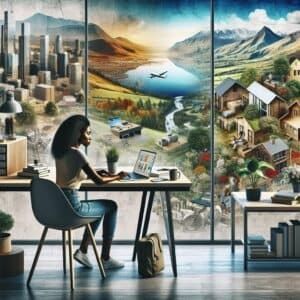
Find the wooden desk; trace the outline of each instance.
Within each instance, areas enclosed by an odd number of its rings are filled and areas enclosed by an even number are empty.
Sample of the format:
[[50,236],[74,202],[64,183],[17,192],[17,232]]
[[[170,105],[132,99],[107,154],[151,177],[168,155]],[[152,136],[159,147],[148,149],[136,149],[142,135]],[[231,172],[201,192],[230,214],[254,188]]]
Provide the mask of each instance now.
[[[140,208],[137,226],[132,259],[134,261],[136,257],[136,244],[140,237],[147,234],[154,197],[155,192],[160,192],[164,219],[170,254],[173,273],[176,278],[177,274],[177,269],[175,247],[172,212],[170,193],[176,191],[189,191],[191,184],[191,182],[182,172],[179,180],[175,181],[151,182],[150,179],[130,181],[116,181],[101,185],[96,184],[90,180],[85,180],[81,186],[80,191],[110,191],[114,192],[127,191],[141,191],[142,195]],[[0,191],[6,192],[13,191],[30,191],[30,185],[31,179],[23,178],[19,178],[16,176],[10,176],[8,177],[0,177]],[[50,175],[45,178],[55,181],[55,174],[54,170],[51,170]]]
[[[275,193],[269,192],[263,192],[260,201],[247,201],[245,192],[232,192],[231,203],[231,249],[233,254],[235,251],[235,206],[236,202],[243,210],[244,222],[244,233],[243,237],[244,253],[244,269],[247,271],[249,258],[248,257],[248,249],[247,245],[248,235],[248,214],[256,212],[280,213],[293,212],[300,212],[300,205],[288,205],[273,203],[271,201],[271,196]],[[272,261],[271,257],[263,260]],[[264,259],[255,259],[257,261]],[[281,260],[278,258],[273,260]],[[289,260],[293,260],[292,258]]]

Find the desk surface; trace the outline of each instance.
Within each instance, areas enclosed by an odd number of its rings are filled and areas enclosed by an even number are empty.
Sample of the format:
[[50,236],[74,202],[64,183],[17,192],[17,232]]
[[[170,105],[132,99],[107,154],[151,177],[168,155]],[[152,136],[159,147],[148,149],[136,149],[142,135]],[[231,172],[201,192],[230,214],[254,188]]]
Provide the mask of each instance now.
[[[80,190],[83,191],[141,191],[145,190],[164,191],[188,191],[191,186],[191,182],[182,172],[179,180],[173,181],[151,182],[151,179],[139,180],[120,181],[116,181],[100,185],[96,184],[90,180],[85,180],[82,184]],[[0,191],[29,191],[31,179],[29,178],[22,178],[15,176],[2,176],[0,179]],[[55,172],[53,168],[49,175],[44,179],[49,179],[55,181]]]
[[248,211],[275,211],[273,212],[287,211],[291,212],[292,211],[300,211],[300,205],[289,205],[273,203],[271,201],[271,196],[275,193],[273,192],[262,192],[261,195],[261,200],[259,201],[247,201],[246,198],[246,193],[244,192],[232,192],[231,194],[234,200],[244,209]]

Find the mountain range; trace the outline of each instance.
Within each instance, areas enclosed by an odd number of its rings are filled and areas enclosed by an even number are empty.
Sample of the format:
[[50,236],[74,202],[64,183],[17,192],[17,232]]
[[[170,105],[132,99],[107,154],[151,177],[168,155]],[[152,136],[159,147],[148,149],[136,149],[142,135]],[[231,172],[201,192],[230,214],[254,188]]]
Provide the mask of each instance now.
[[[276,54],[293,55],[299,48],[299,33],[293,33],[283,37],[273,32],[272,30],[265,26],[257,33],[247,29],[223,30],[215,30],[214,37],[215,59],[227,57],[225,59],[252,59],[261,58],[265,56]],[[89,38],[89,50],[105,55],[112,56],[132,56],[147,54],[149,50],[146,46],[139,45],[121,37],[113,38],[99,26],[90,22],[88,25]],[[23,21],[31,23],[31,35],[38,36],[47,32],[50,37],[50,41],[54,41],[56,35],[61,33],[63,40],[69,42],[78,39],[84,40],[84,22],[75,20],[51,17],[41,13],[37,13]],[[169,56],[172,58],[192,58],[196,60],[209,61],[211,44],[211,33],[202,31],[182,41],[175,43],[169,50]],[[20,27],[21,22],[17,21],[17,27]]]
[[[21,22],[22,21],[17,21],[17,31],[20,32],[19,28],[20,28],[22,22],[27,22],[31,24],[31,35],[33,41],[38,41],[37,37],[46,33],[49,34],[50,42],[54,43],[56,35],[60,34],[64,42],[68,43],[73,42],[77,39],[84,41],[85,35],[85,29],[84,22],[73,20],[60,18],[56,18],[39,13],[37,13]],[[147,48],[132,42],[122,37],[113,38],[108,34],[99,26],[89,22],[88,27],[89,50],[105,55],[118,56],[136,56],[141,53],[147,53]]]
[[270,29],[265,26],[252,37],[228,44],[218,48],[215,51],[215,59],[222,58],[234,57],[240,59],[250,59],[259,57],[258,53],[263,49],[272,45],[277,42],[283,38],[275,33]]
[[[214,48],[215,68],[225,68],[230,65],[235,66],[235,72],[239,72],[237,66],[242,63],[248,64],[263,60],[268,66],[275,55],[283,55],[290,57],[298,54],[300,47],[300,32],[296,32],[283,36],[275,33],[269,28],[265,26],[257,32],[246,29],[224,30],[216,30],[214,33]],[[201,31],[196,34],[181,41],[176,42],[173,46],[168,49],[168,57],[176,64],[194,73],[201,72],[202,75],[207,73],[210,67],[211,41],[211,33]],[[122,37],[113,38],[99,26],[89,22],[88,27],[89,50],[92,51],[94,57],[99,56],[113,59],[116,58],[124,59],[131,58],[131,60],[138,58],[142,59],[146,59],[150,57],[150,50],[145,46],[136,44],[129,40]],[[84,22],[53,17],[38,13],[23,21],[31,23],[31,29],[32,39],[37,44],[39,35],[48,33],[50,37],[52,44],[57,34],[61,34],[64,42],[68,43],[73,42],[77,39],[84,41]],[[20,27],[21,22],[19,20],[16,27]],[[241,65],[239,69],[246,67]],[[229,70],[223,70],[228,74]]]

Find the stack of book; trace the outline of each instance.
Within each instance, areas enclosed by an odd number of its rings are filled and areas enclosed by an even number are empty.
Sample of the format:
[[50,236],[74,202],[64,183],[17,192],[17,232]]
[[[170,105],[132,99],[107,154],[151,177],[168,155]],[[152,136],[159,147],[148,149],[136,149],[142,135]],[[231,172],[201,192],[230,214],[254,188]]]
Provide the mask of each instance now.
[[289,192],[283,191],[281,191],[276,193],[270,198],[272,199],[272,203],[276,203],[290,205],[296,205],[300,204],[300,193]]
[[46,164],[40,163],[36,164],[28,164],[27,167],[23,168],[23,170],[17,173],[18,176],[23,177],[31,178],[32,177],[43,177],[48,176],[50,171],[49,167]]
[[269,257],[270,255],[269,251],[268,244],[264,237],[260,235],[249,235],[248,238],[248,248],[249,258],[262,258]]

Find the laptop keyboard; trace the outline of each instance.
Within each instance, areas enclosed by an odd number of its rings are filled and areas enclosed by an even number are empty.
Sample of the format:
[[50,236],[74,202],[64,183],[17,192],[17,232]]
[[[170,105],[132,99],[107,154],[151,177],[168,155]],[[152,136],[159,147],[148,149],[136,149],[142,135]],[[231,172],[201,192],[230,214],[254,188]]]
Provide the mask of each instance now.
[[130,173],[125,177],[123,179],[127,180],[134,179],[145,179],[146,177],[132,172]]

